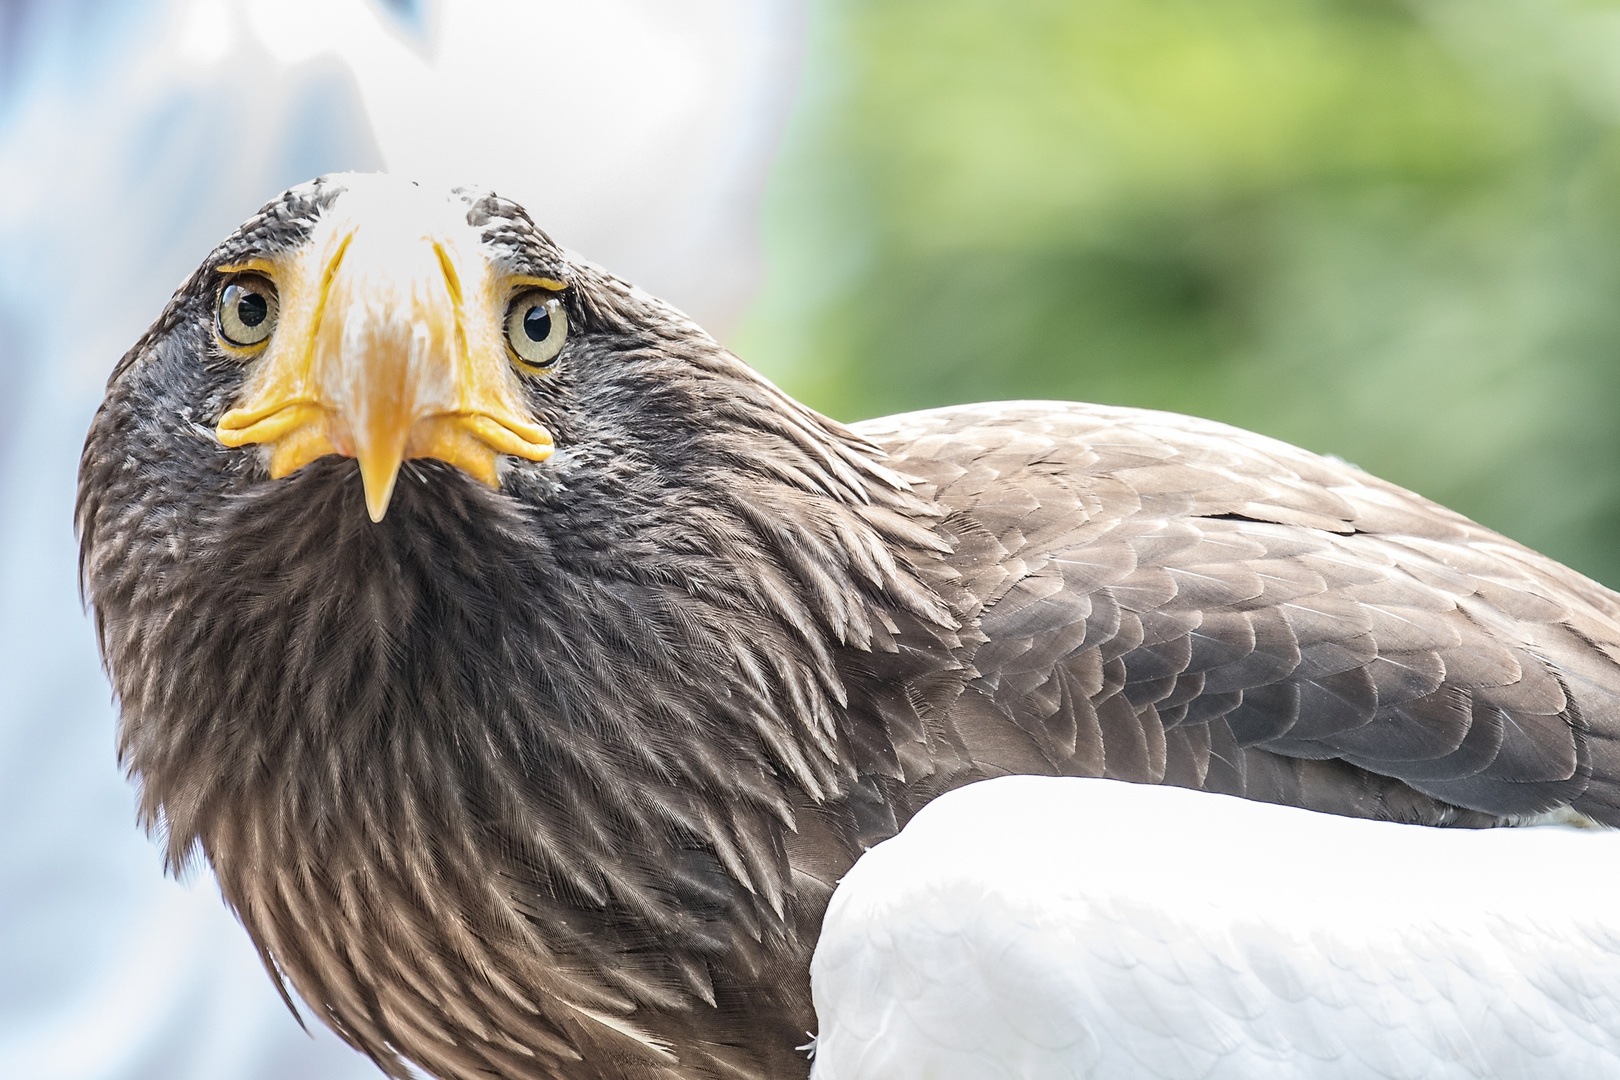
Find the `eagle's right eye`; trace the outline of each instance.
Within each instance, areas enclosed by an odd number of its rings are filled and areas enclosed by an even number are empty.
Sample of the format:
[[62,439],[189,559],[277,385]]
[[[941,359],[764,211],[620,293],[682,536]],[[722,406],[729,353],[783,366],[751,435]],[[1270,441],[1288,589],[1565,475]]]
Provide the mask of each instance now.
[[267,341],[276,326],[279,308],[277,293],[273,284],[259,275],[243,274],[231,279],[220,292],[217,313],[218,334],[227,345],[238,348],[251,348]]

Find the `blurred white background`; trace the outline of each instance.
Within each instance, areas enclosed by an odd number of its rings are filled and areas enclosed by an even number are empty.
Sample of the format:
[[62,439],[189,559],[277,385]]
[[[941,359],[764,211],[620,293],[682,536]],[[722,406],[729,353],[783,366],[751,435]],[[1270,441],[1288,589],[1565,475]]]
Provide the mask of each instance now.
[[289,1017],[207,874],[181,884],[162,877],[157,849],[133,825],[133,794],[113,761],[114,711],[77,593],[72,504],[79,447],[111,366],[161,309],[171,291],[228,231],[284,188],[326,171],[387,169],[429,183],[480,182],[520,201],[556,240],[680,306],[722,338],[748,302],[760,272],[755,213],[774,145],[795,93],[803,37],[801,0],[527,0],[169,0],[0,0],[0,823],[0,1078],[98,1080],[368,1077],[380,1074],[312,1020],[313,1039]]

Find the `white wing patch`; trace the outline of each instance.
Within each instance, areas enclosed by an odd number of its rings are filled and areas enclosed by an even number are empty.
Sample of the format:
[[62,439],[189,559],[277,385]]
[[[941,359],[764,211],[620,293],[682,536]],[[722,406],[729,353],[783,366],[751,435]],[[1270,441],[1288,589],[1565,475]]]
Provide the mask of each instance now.
[[930,803],[901,834],[863,856],[834,894],[811,970],[819,1030],[812,1080],[1046,1078],[1485,1080],[1620,1075],[1620,831],[1555,827],[1465,831],[1360,821],[1198,792],[1101,780],[1010,777],[968,786]]

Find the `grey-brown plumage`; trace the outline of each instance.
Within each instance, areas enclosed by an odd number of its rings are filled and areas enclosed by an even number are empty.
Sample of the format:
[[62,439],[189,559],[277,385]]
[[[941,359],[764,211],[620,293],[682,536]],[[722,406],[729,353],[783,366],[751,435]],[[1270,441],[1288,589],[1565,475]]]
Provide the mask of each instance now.
[[497,488],[430,456],[405,462],[384,519],[373,524],[354,459],[330,452],[275,480],[261,446],[224,446],[216,430],[252,387],[256,364],[216,340],[221,287],[244,266],[300,249],[359,181],[340,176],[289,191],[220,245],[115,371],[83,452],[78,513],[84,581],[122,711],[121,751],[175,863],[201,850],[274,976],[392,1077],[411,1059],[439,1077],[803,1077],[810,949],[837,877],[937,793],[1009,771],[1179,784],[1352,815],[1472,827],[1567,813],[1620,825],[1620,598],[1601,586],[1419,497],[1339,463],[1208,421],[1113,407],[1027,402],[936,410],[845,427],[803,409],[671,309],[556,248],[515,204],[475,191],[451,199],[490,266],[559,285],[569,333],[553,368],[518,379],[524,406],[556,440],[549,459],[503,458]]

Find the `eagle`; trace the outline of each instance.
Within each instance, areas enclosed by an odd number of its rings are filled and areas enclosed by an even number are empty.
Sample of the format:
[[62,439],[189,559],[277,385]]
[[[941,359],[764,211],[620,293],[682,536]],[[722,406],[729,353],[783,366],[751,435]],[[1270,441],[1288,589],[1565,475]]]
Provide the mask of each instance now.
[[833,890],[858,859],[944,792],[1007,774],[1085,777],[1189,788],[1357,818],[1440,826],[1620,822],[1620,595],[1459,515],[1344,463],[1205,419],[1057,401],[970,405],[842,425],[792,400],[673,308],[555,245],[520,206],[485,189],[428,190],[386,175],[317,178],[274,199],[211,252],[113,372],[83,449],[76,509],[82,584],[120,710],[118,750],[172,869],[205,858],[275,982],[391,1076],[559,1078],[803,1078],[813,949]]

